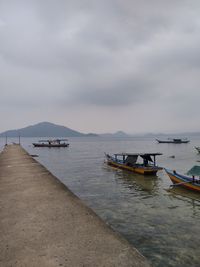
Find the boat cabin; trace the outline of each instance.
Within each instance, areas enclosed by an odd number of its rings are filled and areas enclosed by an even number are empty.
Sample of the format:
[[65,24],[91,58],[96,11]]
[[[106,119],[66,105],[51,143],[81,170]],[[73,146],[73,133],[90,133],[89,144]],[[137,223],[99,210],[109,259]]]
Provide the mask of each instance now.
[[40,143],[48,143],[49,145],[54,144],[61,144],[66,141],[68,141],[68,139],[49,139],[45,140],[39,140]]
[[[138,164],[142,165],[146,167],[147,166],[156,166],[156,156],[158,155],[162,155],[162,153],[117,153],[119,154],[114,154],[114,157],[115,161],[128,166],[132,166]],[[137,162],[137,161],[139,157],[142,159],[142,163]]]
[[196,165],[192,167],[187,173],[187,175],[193,176],[192,177],[194,180],[195,176],[198,176],[199,181],[198,179],[199,182],[200,180],[200,166]]

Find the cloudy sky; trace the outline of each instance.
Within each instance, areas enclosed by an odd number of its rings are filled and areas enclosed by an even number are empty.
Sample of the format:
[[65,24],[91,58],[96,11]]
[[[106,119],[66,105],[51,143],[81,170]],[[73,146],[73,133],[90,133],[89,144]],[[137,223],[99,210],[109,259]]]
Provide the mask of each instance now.
[[121,130],[129,133],[164,132],[200,131],[199,119],[200,107],[200,0],[103,0],[99,1],[89,0],[0,0],[0,131],[19,128],[43,121],[47,121],[63,125],[82,132],[93,132],[100,133]]

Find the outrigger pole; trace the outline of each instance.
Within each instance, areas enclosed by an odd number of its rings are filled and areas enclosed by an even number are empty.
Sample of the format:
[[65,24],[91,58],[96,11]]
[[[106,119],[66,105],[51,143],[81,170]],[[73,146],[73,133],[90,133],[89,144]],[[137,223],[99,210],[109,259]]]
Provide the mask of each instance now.
[[19,142],[19,146],[20,144],[20,132],[19,135],[19,140],[18,138]]
[[5,136],[5,146],[7,146],[7,133]]
[[185,184],[189,183],[193,183],[193,181],[184,181],[186,182],[174,183],[176,184],[171,184],[170,187],[173,187]]

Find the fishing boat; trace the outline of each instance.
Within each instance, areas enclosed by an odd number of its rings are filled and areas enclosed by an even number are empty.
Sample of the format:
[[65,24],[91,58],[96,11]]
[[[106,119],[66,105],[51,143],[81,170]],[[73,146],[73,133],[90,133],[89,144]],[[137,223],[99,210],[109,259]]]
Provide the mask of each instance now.
[[162,140],[156,139],[158,143],[172,143],[176,144],[187,143],[191,141],[186,138],[185,139],[177,138],[169,138],[166,140]]
[[195,147],[195,149],[196,149],[199,154],[200,152],[200,147]]
[[[105,153],[108,165],[121,169],[122,169],[140,174],[147,175],[154,175],[158,172],[157,171],[162,169],[163,168],[157,166],[156,163],[156,156],[159,155],[163,155],[160,153],[121,153],[115,154],[112,156],[108,154]],[[138,158],[142,158],[142,162],[137,162]]]
[[[170,187],[174,187],[179,186],[193,191],[200,192],[200,166],[196,166],[198,165],[194,166],[186,173],[190,176],[188,176],[177,173],[174,169],[174,171],[166,169],[165,170],[169,177],[173,183]],[[198,177],[198,178],[196,177],[197,175]]]
[[69,145],[69,143],[65,142],[69,140],[65,139],[48,139],[46,140],[39,140],[38,143],[33,143],[33,146],[36,147],[47,147],[51,148],[54,147],[52,148],[57,147],[68,147]]

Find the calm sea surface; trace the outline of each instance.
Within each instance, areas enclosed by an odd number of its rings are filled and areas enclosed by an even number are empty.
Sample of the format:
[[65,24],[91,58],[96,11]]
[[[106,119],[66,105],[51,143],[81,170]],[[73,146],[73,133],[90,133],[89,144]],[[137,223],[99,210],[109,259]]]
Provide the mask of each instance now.
[[[152,266],[158,266],[195,267],[200,266],[200,195],[178,188],[174,190],[168,190],[171,182],[163,170],[158,172],[156,176],[145,176],[134,174],[107,166],[104,162],[104,152],[110,153],[125,152],[160,152],[164,154],[157,157],[157,163],[162,166],[184,173],[194,165],[200,165],[200,155],[195,151],[194,146],[196,145],[200,146],[200,138],[192,139],[189,144],[158,144],[154,139],[140,138],[115,139],[93,138],[87,138],[69,138],[70,145],[69,148],[33,148],[31,144],[38,139],[25,138],[21,138],[21,145],[31,154],[36,154],[40,156],[36,159],[45,166],[64,183],[114,229],[119,232],[128,240],[148,259]],[[0,148],[3,147],[5,140],[1,139]],[[8,142],[16,142],[19,140],[11,139]],[[170,157],[175,155],[175,159]]]

